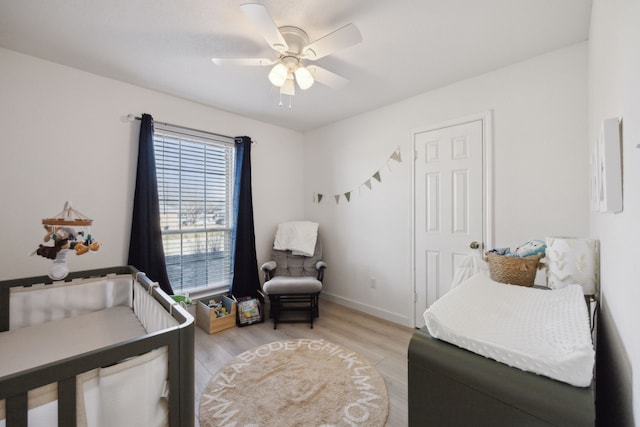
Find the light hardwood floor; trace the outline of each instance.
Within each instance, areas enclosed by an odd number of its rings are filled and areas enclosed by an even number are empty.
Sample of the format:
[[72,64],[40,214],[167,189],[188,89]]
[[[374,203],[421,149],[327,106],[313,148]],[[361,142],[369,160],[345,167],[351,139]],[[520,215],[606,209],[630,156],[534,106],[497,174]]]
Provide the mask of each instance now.
[[210,335],[196,325],[195,342],[195,383],[196,427],[200,399],[203,391],[212,376],[229,361],[241,353],[252,348],[275,341],[307,338],[327,340],[358,353],[375,366],[385,379],[389,398],[389,416],[387,422],[387,427],[402,427],[408,425],[407,404],[407,353],[408,345],[414,329],[380,319],[325,300],[320,300],[320,316],[314,324],[314,329],[310,328],[308,323],[286,323],[278,325],[278,329],[274,331],[272,321],[267,318],[264,323],[256,324],[241,328],[235,327]]

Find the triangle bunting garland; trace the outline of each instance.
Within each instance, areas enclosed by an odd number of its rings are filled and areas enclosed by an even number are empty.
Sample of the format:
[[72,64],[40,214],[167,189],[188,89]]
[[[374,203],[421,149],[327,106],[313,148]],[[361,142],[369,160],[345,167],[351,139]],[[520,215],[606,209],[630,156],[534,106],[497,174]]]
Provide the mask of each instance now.
[[390,158],[398,162],[399,162],[403,161],[401,159],[400,151],[398,150],[392,154]]
[[[382,177],[381,172],[385,166],[391,171],[389,164],[391,160],[400,163],[402,162],[400,147],[398,147],[388,158],[382,168],[378,169],[361,184],[356,189],[361,190],[363,186],[372,191],[373,186],[372,184],[374,180],[380,183],[382,182]],[[333,194],[332,196],[338,205],[342,196],[348,204],[351,200],[351,194],[356,190],[351,190],[338,194]],[[326,194],[316,193],[314,195],[314,203],[320,204]]]

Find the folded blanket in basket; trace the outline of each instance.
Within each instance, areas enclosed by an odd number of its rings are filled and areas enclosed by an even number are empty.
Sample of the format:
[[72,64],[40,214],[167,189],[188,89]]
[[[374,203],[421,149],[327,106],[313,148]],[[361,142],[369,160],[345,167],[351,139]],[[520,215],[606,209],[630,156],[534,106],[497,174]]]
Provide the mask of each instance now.
[[543,375],[575,386],[586,387],[591,384],[595,355],[590,333],[588,313],[581,286],[571,285],[563,289],[548,290],[505,285],[492,280],[484,274],[479,274],[465,281],[446,294],[425,311],[424,318],[430,334],[434,337],[513,367]]
[[512,248],[508,247],[502,248],[495,248],[488,251],[489,253],[493,253],[497,255],[502,255],[512,257],[518,257],[522,258],[531,256],[539,254],[544,258],[546,250],[546,245],[543,241],[539,240],[531,240],[516,246]]

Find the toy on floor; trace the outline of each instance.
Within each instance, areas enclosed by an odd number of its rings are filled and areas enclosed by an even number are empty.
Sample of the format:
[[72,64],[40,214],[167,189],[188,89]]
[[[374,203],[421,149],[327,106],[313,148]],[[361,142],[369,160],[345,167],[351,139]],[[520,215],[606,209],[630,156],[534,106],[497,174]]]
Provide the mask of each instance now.
[[216,318],[224,317],[228,315],[227,309],[224,307],[222,303],[215,300],[210,300],[208,306],[208,307],[212,309]]

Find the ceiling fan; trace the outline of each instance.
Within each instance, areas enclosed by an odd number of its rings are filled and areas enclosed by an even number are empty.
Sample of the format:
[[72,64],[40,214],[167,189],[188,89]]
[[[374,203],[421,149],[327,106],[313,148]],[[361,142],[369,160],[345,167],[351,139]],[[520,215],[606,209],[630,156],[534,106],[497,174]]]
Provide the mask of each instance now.
[[362,38],[358,28],[353,24],[348,24],[310,43],[308,35],[300,28],[293,26],[284,26],[278,27],[264,5],[255,3],[247,3],[239,5],[242,11],[270,45],[278,54],[277,58],[211,58],[216,65],[255,66],[273,66],[268,75],[269,82],[280,88],[280,94],[294,96],[296,83],[300,89],[305,90],[311,87],[316,81],[330,87],[339,89],[348,83],[348,79],[316,65],[307,65],[305,61],[314,61],[341,49],[360,43]]

